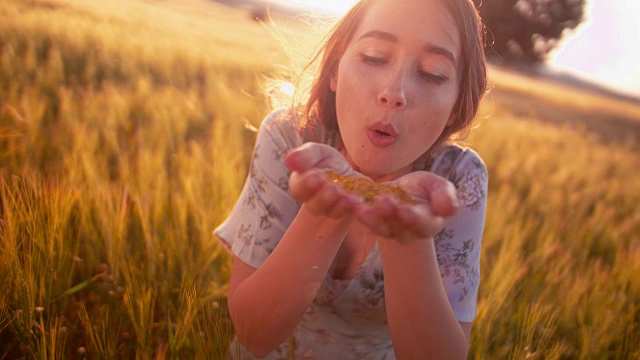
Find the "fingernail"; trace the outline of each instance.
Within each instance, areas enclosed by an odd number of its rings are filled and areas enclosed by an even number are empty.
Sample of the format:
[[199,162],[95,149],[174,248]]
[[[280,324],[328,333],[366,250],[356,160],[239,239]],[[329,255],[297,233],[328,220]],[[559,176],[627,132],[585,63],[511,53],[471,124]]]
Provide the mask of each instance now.
[[451,200],[454,207],[458,209],[459,204],[459,200],[457,195],[457,191],[454,185],[450,183],[447,184],[446,188],[447,194]]

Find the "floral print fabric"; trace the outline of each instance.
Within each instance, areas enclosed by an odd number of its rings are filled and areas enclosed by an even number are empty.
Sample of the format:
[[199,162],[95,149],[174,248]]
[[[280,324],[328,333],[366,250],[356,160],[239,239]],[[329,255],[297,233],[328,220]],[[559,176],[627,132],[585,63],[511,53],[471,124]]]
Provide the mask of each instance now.
[[[380,255],[376,244],[352,280],[337,280],[327,276],[314,301],[304,315],[291,339],[285,342],[266,358],[271,359],[395,359],[387,322],[384,299],[384,283]],[[231,214],[213,233],[241,260],[254,267],[259,267],[274,249],[302,205],[288,195],[289,172],[282,160],[288,151],[310,141],[322,142],[334,146],[335,142],[330,135],[320,131],[299,128],[286,112],[278,111],[269,115],[260,127],[248,177],[241,194]],[[482,160],[473,150],[448,144],[430,158],[425,169],[450,180],[456,187],[460,205],[458,213],[445,221],[444,228],[433,238],[443,283],[450,303],[459,321],[470,322],[476,317],[479,280],[479,258],[485,217],[487,188],[487,172]],[[228,355],[233,358],[252,359],[251,355],[235,340]]]

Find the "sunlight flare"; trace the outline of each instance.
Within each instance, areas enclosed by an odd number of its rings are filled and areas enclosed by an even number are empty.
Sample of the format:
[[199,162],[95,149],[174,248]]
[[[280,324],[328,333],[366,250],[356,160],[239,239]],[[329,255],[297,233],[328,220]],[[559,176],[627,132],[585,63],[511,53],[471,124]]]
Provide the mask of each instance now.
[[327,12],[340,15],[346,13],[358,0],[325,0],[320,2],[313,0],[284,0],[285,3],[295,4],[293,5],[301,6],[320,11]]

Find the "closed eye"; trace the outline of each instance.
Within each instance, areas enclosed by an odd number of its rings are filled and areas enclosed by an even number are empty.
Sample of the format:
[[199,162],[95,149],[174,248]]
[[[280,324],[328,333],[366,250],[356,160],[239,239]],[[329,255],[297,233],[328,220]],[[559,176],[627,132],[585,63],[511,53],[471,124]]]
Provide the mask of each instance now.
[[360,56],[363,62],[368,64],[375,65],[384,65],[388,63],[388,62],[385,58],[372,56],[364,54],[360,54]]
[[421,78],[429,82],[436,84],[436,85],[440,85],[444,83],[449,79],[447,76],[443,75],[439,75],[423,71],[419,71],[419,74]]

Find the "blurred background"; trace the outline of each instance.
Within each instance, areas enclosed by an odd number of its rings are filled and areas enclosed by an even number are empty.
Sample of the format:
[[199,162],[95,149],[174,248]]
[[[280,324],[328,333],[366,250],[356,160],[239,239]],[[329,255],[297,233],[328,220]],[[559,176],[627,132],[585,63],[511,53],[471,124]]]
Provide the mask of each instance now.
[[[231,256],[211,233],[230,212],[245,181],[258,127],[271,108],[291,105],[292,86],[310,75],[301,71],[326,31],[350,3],[323,1],[302,3],[250,0],[0,0],[0,359],[222,359],[235,333],[225,305]],[[638,98],[638,6],[636,0],[483,0],[480,9],[488,28],[491,90],[483,101],[471,134],[460,142],[475,149],[485,161],[489,174],[488,209],[482,247],[478,316],[474,322],[469,359],[640,359],[640,102]]]
[[[487,51],[494,62],[533,68],[541,75],[554,76],[565,81],[583,82],[583,86],[593,85],[631,96],[640,97],[640,67],[635,64],[640,64],[640,24],[636,19],[640,18],[640,2],[633,0],[556,0],[552,1],[532,0],[474,0],[488,28],[488,40],[493,43],[493,50]],[[280,11],[303,12],[311,10],[340,17],[356,0],[336,1],[288,0],[246,0],[246,4]],[[239,3],[244,0],[226,0],[227,3]]]

